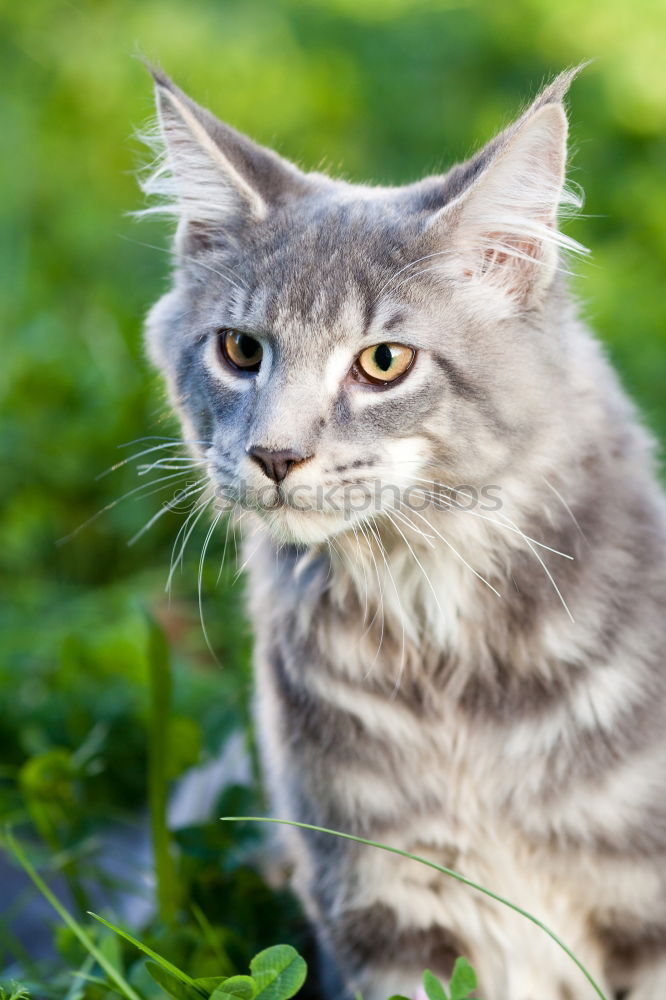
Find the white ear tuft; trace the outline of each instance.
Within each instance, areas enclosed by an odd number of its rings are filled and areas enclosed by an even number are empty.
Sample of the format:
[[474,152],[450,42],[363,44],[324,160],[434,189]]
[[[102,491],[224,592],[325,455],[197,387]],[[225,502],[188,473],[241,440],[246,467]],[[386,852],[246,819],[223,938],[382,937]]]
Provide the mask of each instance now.
[[155,89],[158,124],[155,135],[144,137],[150,146],[159,147],[162,154],[156,167],[140,184],[145,194],[159,198],[159,202],[137,214],[162,214],[175,215],[184,223],[220,226],[238,219],[261,219],[267,211],[263,198],[245,179],[233,165],[193,111],[178,93],[158,82]]
[[566,157],[567,120],[560,102],[542,104],[518,122],[513,134],[509,131],[506,141],[491,158],[476,181],[453,202],[438,213],[446,220],[451,248],[446,265],[447,275],[461,279],[477,279],[500,290],[517,303],[529,306],[541,292],[551,284],[559,262],[560,250],[586,254],[586,249],[558,230],[558,212],[563,206],[580,207],[580,198],[564,188]]

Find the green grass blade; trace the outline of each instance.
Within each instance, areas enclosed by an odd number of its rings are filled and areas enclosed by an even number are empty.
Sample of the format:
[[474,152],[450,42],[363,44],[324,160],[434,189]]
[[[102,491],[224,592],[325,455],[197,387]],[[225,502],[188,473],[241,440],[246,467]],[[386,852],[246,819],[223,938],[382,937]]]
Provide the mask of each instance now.
[[189,976],[158,953],[132,936],[130,933],[108,921],[104,918],[93,912],[89,911],[89,915],[99,922],[119,935],[138,949],[151,958],[183,983],[190,986],[196,986],[195,981]]
[[167,766],[172,684],[169,651],[164,634],[153,618],[146,614],[148,634],[148,656],[150,703],[148,742],[148,783],[151,832],[155,869],[157,904],[160,918],[167,924],[173,924],[176,917],[178,901],[177,879],[172,851],[171,834],[167,826],[168,782]]
[[22,848],[9,831],[5,836],[6,843],[11,853],[40,892],[53,908],[107,975],[110,981],[115,984],[123,995],[129,1000],[142,1000],[118,970],[112,965],[83,928],[54,895],[28,859]]
[[183,983],[180,978],[174,975],[155,962],[149,961],[144,964],[151,977],[162,989],[167,995],[175,1000],[201,1000],[208,997],[208,993],[202,989]]
[[[90,977],[90,971],[94,964],[94,960],[91,954],[86,954],[85,958],[78,971],[72,973],[73,980],[63,1000],[83,1000],[85,991],[85,981],[91,978],[100,978],[98,977]],[[101,980],[102,984],[106,986],[106,980]]]
[[192,901],[190,904],[190,908],[201,930],[205,940],[214,955],[220,972],[228,976],[232,976],[234,969],[233,964],[226,951],[221,945],[220,938],[216,933],[210,922],[196,902]]
[[459,873],[429,860],[400,849],[347,833],[300,822],[270,817],[221,817],[221,821],[240,822],[259,822],[280,824],[327,834],[370,846],[390,853],[416,861],[458,881],[504,905],[527,919],[547,934],[564,952],[583,974],[601,1000],[610,1000],[603,991],[583,964],[561,939],[547,925],[519,906]]

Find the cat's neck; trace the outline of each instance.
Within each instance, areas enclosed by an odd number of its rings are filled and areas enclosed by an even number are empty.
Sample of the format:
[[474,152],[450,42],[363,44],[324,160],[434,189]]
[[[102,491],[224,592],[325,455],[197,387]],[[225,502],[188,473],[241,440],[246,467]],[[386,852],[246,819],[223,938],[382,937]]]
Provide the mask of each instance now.
[[422,681],[428,669],[462,698],[501,706],[511,703],[510,692],[515,685],[515,704],[560,687],[595,651],[601,655],[617,627],[614,607],[631,605],[632,593],[642,588],[663,589],[666,554],[666,517],[639,427],[625,427],[614,438],[606,431],[605,445],[583,450],[573,439],[568,455],[562,450],[554,469],[533,467],[501,482],[500,507],[465,509],[438,502],[414,511],[405,506],[353,526],[321,545],[303,549],[277,546],[260,525],[247,545],[252,577],[250,596],[265,619],[266,611],[289,622],[294,637],[307,644],[314,641],[333,666],[360,684],[384,674],[389,679],[404,673],[405,662]]

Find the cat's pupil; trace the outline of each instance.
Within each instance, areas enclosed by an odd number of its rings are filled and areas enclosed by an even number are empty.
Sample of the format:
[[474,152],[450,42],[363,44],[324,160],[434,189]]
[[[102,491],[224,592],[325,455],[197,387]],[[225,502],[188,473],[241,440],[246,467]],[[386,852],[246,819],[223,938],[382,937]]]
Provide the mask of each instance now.
[[376,349],[374,355],[374,360],[378,368],[385,372],[389,370],[393,361],[393,354],[388,344],[380,344]]
[[247,335],[243,334],[239,339],[238,344],[240,351],[247,359],[251,359],[256,353],[259,345],[255,339]]

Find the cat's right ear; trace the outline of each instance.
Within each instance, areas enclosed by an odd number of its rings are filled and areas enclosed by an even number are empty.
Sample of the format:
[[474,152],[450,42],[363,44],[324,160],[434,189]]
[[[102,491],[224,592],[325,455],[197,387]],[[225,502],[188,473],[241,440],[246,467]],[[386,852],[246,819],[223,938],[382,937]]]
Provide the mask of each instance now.
[[196,104],[165,75],[158,70],[151,70],[154,79],[158,126],[158,142],[164,152],[159,165],[142,184],[145,194],[159,199],[159,203],[148,208],[142,214],[158,213],[176,215],[179,220],[179,241],[188,236],[188,241],[205,245],[226,239],[268,214],[273,206],[304,191],[307,185],[304,175],[294,166],[219,120],[210,112]]

